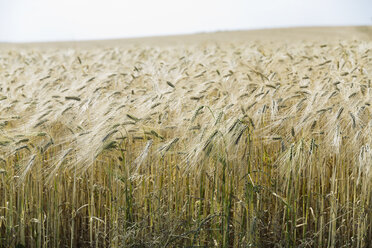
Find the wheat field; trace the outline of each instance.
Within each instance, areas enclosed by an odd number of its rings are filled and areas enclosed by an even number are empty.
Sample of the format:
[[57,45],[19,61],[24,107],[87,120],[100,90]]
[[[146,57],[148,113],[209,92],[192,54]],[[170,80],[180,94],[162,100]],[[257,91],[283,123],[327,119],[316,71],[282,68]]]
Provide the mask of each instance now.
[[46,44],[0,45],[0,247],[136,247],[371,247],[372,233],[372,36],[355,36],[349,29],[338,29],[339,37],[327,29],[318,29],[306,35],[306,30],[291,30],[279,39],[273,32],[238,34],[200,34],[199,39],[170,37],[169,42],[135,41],[80,44]]

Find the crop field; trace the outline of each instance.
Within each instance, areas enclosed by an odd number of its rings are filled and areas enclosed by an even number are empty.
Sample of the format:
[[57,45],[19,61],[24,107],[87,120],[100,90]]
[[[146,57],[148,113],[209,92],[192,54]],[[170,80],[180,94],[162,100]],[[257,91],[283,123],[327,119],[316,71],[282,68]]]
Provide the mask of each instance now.
[[372,229],[372,39],[272,41],[249,39],[213,40],[164,45],[128,44],[124,46],[4,47],[0,50],[0,247],[134,247],[371,247]]

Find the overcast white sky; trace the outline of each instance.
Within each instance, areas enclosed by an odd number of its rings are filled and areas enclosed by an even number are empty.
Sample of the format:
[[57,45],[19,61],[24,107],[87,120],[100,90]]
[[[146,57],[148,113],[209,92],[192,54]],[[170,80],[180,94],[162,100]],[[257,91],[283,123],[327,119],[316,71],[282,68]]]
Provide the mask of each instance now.
[[0,41],[13,42],[100,39],[120,38],[146,36],[190,33],[229,30],[235,30],[278,27],[303,26],[340,25],[372,25],[372,0],[232,0],[116,0],[0,0]]

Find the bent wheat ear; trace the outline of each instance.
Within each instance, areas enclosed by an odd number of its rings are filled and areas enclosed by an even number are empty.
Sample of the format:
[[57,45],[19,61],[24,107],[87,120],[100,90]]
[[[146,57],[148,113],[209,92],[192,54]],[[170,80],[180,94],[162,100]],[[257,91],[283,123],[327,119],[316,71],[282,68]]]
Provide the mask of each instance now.
[[134,115],[127,114],[126,116],[131,119],[137,122],[141,120],[140,119],[133,116]]
[[74,96],[66,96],[65,98],[66,100],[70,100],[81,101],[81,98]]
[[336,118],[337,119],[339,119],[344,109],[345,108],[341,107],[338,112]]
[[146,158],[150,150],[151,145],[152,147],[153,141],[154,140],[149,140],[149,142],[148,140],[144,149],[139,156],[135,159],[134,163],[136,167],[135,171],[138,172],[139,168],[142,164],[143,162]]
[[209,145],[217,134],[218,132],[218,130],[215,130],[209,137],[205,143],[202,150],[204,151]]
[[171,82],[167,81],[167,83],[170,87],[175,88],[175,84],[174,86]]

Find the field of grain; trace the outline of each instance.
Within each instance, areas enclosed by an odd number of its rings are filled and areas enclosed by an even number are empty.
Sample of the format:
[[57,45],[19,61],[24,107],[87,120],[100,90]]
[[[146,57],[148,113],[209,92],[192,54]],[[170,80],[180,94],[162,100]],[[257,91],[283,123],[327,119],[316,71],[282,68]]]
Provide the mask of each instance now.
[[318,31],[290,30],[279,39],[268,31],[247,33],[199,34],[198,39],[177,37],[169,38],[169,42],[134,41],[81,44],[51,44],[0,45],[0,247],[146,247],[370,247],[372,238],[372,49],[371,28],[337,29],[338,36],[330,29],[318,29]]

